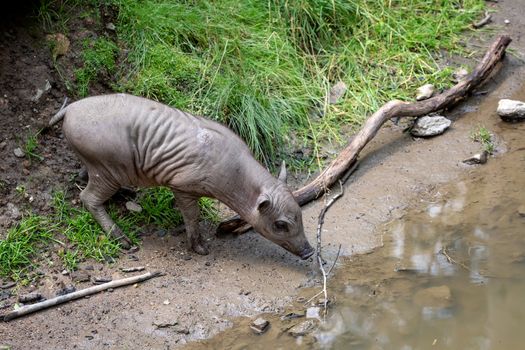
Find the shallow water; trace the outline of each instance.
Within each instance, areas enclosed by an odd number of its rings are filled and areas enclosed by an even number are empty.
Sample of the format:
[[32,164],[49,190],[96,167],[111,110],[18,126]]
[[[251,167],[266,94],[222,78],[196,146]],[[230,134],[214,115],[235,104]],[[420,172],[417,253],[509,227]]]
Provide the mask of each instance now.
[[[276,315],[264,315],[271,323],[270,331],[261,336],[254,336],[248,328],[250,319],[237,320],[235,327],[202,344],[191,344],[190,348],[230,348],[234,349],[301,348],[365,349],[517,349],[525,346],[525,123],[512,124],[494,122],[490,129],[501,136],[500,149],[507,149],[505,154],[490,158],[487,164],[469,168],[463,179],[455,183],[440,187],[429,193],[405,215],[383,226],[383,246],[368,254],[345,259],[335,275],[329,281],[329,297],[336,302],[330,307],[325,323],[312,335],[296,339],[287,334],[287,330],[305,318],[283,321]],[[304,310],[304,300],[316,293],[318,289],[302,290],[300,299],[281,314],[296,310]]]

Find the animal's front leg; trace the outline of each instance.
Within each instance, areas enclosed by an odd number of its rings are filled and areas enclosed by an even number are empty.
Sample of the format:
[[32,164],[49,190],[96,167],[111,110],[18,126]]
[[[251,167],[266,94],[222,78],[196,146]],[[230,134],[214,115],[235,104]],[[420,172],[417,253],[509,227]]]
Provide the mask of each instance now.
[[198,197],[174,191],[175,199],[179,209],[181,212],[185,223],[187,240],[186,242],[187,248],[201,255],[205,255],[209,254],[209,249],[206,243],[201,237],[199,227],[199,220],[200,212],[198,204]]

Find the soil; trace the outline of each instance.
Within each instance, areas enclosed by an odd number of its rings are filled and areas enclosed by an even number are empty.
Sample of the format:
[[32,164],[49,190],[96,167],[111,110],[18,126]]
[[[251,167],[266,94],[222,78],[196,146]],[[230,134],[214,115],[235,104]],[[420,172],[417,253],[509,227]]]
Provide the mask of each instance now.
[[[0,323],[0,345],[8,345],[14,349],[129,348],[174,348],[195,340],[208,338],[233,325],[236,316],[252,317],[262,312],[276,314],[283,312],[303,287],[320,283],[314,261],[301,261],[253,232],[238,237],[214,238],[213,227],[203,226],[210,240],[211,253],[207,257],[186,253],[181,236],[144,236],[139,252],[125,253],[113,265],[86,261],[79,270],[93,277],[126,277],[119,268],[140,265],[151,271],[163,271],[164,276],[136,285],[105,292],[7,323]],[[44,33],[26,7],[3,12],[0,24],[0,184],[0,232],[4,231],[20,218],[13,208],[51,214],[49,202],[53,189],[67,189],[72,201],[76,201],[78,190],[73,181],[81,166],[64,141],[59,128],[42,131],[37,150],[44,160],[15,157],[14,149],[23,146],[27,136],[40,130],[60,107],[68,91],[56,69]],[[345,194],[327,213],[323,234],[324,253],[327,260],[333,260],[340,244],[343,255],[362,254],[382,245],[382,235],[375,229],[382,223],[403,215],[407,209],[441,184],[453,180],[470,169],[462,160],[480,151],[481,145],[472,140],[471,134],[481,124],[490,129],[497,121],[495,115],[475,113],[487,95],[476,95],[445,115],[453,120],[452,126],[444,135],[430,139],[413,139],[403,131],[403,126],[391,124],[385,126],[362,154],[359,168],[345,185]],[[490,5],[496,9],[491,26],[498,29],[471,41],[467,45],[479,45],[479,56],[483,53],[492,36],[506,31],[513,39],[511,46],[518,55],[507,55],[500,71],[480,91],[489,91],[490,99],[509,98],[521,87],[525,71],[521,58],[525,51],[525,42],[522,37],[525,20],[519,15],[525,7],[520,0],[508,0]],[[16,287],[5,305],[11,306],[17,295],[36,290],[48,298],[65,286],[73,284],[79,289],[89,286],[91,282],[73,282],[74,274],[62,274],[62,266],[40,266],[43,275],[34,285]],[[62,74],[71,79],[74,67],[78,67],[81,42],[86,37],[101,35],[105,26],[86,19],[77,19],[79,26],[67,33],[71,46],[66,56],[57,58]],[[324,202],[318,201],[304,208],[304,224],[309,240],[314,242],[318,215]],[[47,80],[52,88],[35,101],[37,90],[46,87]],[[499,142],[494,156],[506,152],[505,144]],[[103,93],[107,87],[99,83],[91,93]],[[159,323],[178,323],[170,328],[157,327]],[[49,260],[56,261],[56,252],[48,251]]]

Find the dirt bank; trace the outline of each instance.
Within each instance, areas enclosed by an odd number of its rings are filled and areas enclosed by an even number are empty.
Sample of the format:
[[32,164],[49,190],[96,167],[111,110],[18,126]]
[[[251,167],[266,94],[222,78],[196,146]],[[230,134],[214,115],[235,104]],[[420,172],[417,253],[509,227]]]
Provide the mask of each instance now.
[[[207,228],[210,238],[211,254],[205,257],[187,254],[180,236],[144,236],[140,251],[124,256],[115,264],[105,265],[86,262],[83,270],[92,276],[122,277],[119,267],[142,265],[148,269],[164,271],[166,276],[138,285],[100,294],[8,323],[0,323],[0,345],[7,344],[15,349],[128,348],[172,348],[192,340],[206,338],[231,325],[233,317],[243,315],[251,316],[261,312],[280,312],[294,297],[300,287],[315,284],[317,267],[311,261],[303,262],[253,233],[236,238],[214,239],[212,228]],[[461,161],[479,150],[481,146],[469,137],[480,123],[490,130],[497,121],[495,117],[475,113],[481,100],[509,97],[518,89],[525,73],[521,61],[509,54],[501,70],[483,89],[491,92],[470,99],[447,115],[454,121],[450,130],[442,136],[428,140],[414,139],[403,133],[401,126],[387,125],[367,148],[360,161],[360,167],[346,184],[346,195],[334,205],[327,216],[323,236],[329,259],[341,243],[344,254],[362,253],[381,245],[381,234],[374,229],[381,223],[403,214],[404,210],[438,185],[454,179],[470,168]],[[12,213],[7,212],[7,202],[19,207],[32,206],[43,212],[50,210],[47,204],[53,186],[58,183],[67,184],[78,169],[79,163],[62,141],[60,133],[43,135],[40,148],[44,161],[31,163],[15,157],[14,149],[19,146],[20,138],[27,130],[37,130],[59,108],[66,90],[55,72],[42,33],[27,24],[27,18],[20,17],[4,23],[0,41],[0,143],[5,142],[0,148],[2,181],[7,184],[1,188],[0,213],[5,228],[12,220]],[[525,22],[519,15],[525,7],[519,0],[498,3],[493,25],[510,34],[514,40],[511,46],[520,54],[524,53],[525,43],[521,37]],[[71,284],[71,276],[61,274],[61,269],[49,267],[38,285],[23,290],[35,289],[50,298],[62,284]],[[304,212],[305,228],[313,242],[317,217],[322,205],[320,201],[307,207]],[[47,79],[53,88],[36,101],[31,101],[38,89],[45,86]],[[27,192],[36,197],[31,204],[14,189],[22,183]],[[154,325],[163,322],[177,322],[177,327],[159,328]],[[480,53],[485,51],[487,40],[481,40]],[[76,288],[83,288],[91,283],[78,283]],[[505,26],[503,19],[510,19],[510,25]],[[505,147],[501,143],[497,151],[503,151]]]

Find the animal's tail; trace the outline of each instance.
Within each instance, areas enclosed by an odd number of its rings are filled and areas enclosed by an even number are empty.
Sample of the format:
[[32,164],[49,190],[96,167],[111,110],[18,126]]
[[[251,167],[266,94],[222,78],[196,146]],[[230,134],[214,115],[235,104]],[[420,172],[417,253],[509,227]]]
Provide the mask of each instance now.
[[66,112],[67,108],[65,108],[66,105],[68,100],[67,97],[66,97],[63,104],[60,109],[51,119],[48,124],[48,126],[52,126],[61,120],[64,116]]

